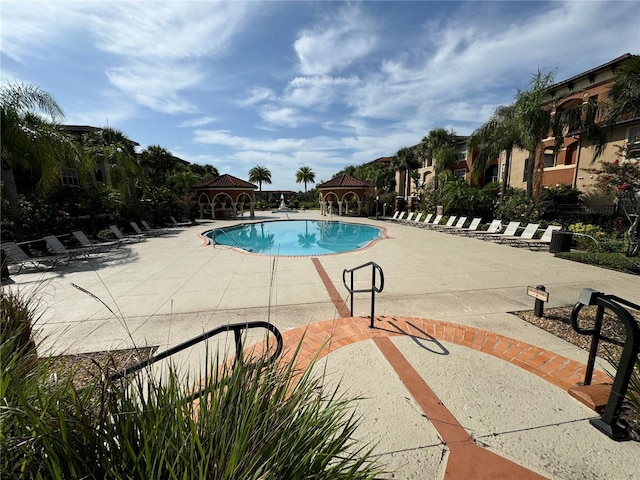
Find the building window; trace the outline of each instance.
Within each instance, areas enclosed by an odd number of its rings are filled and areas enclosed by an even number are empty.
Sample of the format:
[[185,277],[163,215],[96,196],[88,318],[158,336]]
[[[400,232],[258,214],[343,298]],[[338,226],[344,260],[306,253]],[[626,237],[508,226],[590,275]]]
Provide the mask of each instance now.
[[79,186],[79,180],[77,170],[72,168],[63,169],[61,174],[62,186]]
[[544,168],[548,168],[556,166],[555,165],[556,156],[554,152],[551,152],[545,151],[544,156]]
[[466,145],[462,147],[457,151],[457,160],[460,161],[466,161],[467,159],[467,150]]
[[627,143],[628,147],[626,155],[626,158],[631,159],[640,159],[640,126],[629,127],[627,138]]
[[459,179],[466,179],[466,169],[462,168],[464,169],[455,169],[453,173],[454,174],[454,178]]

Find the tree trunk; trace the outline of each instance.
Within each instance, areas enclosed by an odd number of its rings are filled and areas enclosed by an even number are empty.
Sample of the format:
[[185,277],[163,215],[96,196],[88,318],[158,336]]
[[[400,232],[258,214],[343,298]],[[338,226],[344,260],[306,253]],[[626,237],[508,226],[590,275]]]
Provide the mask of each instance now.
[[24,232],[20,216],[17,187],[13,171],[8,161],[3,158],[1,162],[2,164],[2,179],[4,184],[4,188],[9,206],[9,215],[13,222],[14,226],[14,234],[16,242],[20,242],[24,240]]
[[527,179],[526,192],[528,198],[532,198],[534,191],[534,176],[536,168],[537,160],[537,147],[533,151],[529,152],[530,157],[527,163]]
[[501,202],[503,202],[505,198],[508,182],[508,177],[510,169],[510,164],[511,160],[512,150],[508,149],[506,152],[505,160],[504,169],[502,173],[502,181],[500,190],[501,198]]

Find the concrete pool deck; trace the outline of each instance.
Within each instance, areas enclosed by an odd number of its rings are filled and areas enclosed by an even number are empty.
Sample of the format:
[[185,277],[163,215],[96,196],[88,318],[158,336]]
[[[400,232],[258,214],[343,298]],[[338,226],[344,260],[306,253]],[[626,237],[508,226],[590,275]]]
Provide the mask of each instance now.
[[[268,319],[284,333],[288,350],[305,334],[301,361],[307,361],[324,345],[324,353],[315,366],[330,386],[338,382],[350,394],[363,396],[356,406],[364,420],[358,432],[363,440],[377,444],[374,451],[395,478],[632,478],[640,469],[640,443],[613,442],[587,422],[597,415],[567,394],[566,389],[579,375],[588,353],[508,313],[532,308],[533,300],[525,294],[527,285],[544,285],[550,294],[549,307],[575,304],[581,288],[590,287],[640,303],[640,277],[561,260],[544,251],[537,252],[421,229],[392,222],[342,217],[344,221],[385,226],[390,237],[357,252],[315,257],[274,257],[241,253],[226,247],[205,246],[199,234],[216,226],[252,221],[248,218],[203,223],[188,227],[49,272],[13,274],[11,288],[34,289],[42,304],[41,349],[53,354],[86,352],[154,344],[162,350],[222,324]],[[376,329],[368,329],[370,313],[370,296],[356,293],[353,316],[348,311],[348,295],[342,283],[342,271],[374,260],[384,269],[385,290],[376,296]],[[290,219],[330,219],[314,211],[289,214]],[[257,212],[255,221],[287,217],[280,213]],[[370,282],[370,273],[358,278],[362,289]],[[77,285],[99,298],[104,304],[73,286]],[[186,361],[197,366],[197,356]]]

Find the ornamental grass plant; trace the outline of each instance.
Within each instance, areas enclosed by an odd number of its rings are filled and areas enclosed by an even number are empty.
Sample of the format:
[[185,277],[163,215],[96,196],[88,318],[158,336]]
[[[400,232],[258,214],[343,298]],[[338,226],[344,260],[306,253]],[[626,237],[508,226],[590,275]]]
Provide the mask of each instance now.
[[[301,371],[296,369],[296,354],[290,361],[269,363],[268,353],[232,363],[222,359],[208,359],[197,376],[182,375],[175,365],[166,362],[162,369],[162,375],[147,370],[120,380],[110,380],[106,373],[81,389],[72,385],[73,372],[62,376],[53,374],[48,359],[44,357],[25,375],[24,357],[16,347],[18,336],[3,338],[1,349],[3,364],[0,386],[2,401],[0,412],[0,477],[16,479],[234,479],[373,479],[381,472],[380,467],[371,457],[371,449],[352,439],[359,422],[353,412],[353,398],[347,398],[334,389],[325,392],[321,377],[311,374],[313,364]],[[196,384],[207,392],[194,402],[191,398]]]

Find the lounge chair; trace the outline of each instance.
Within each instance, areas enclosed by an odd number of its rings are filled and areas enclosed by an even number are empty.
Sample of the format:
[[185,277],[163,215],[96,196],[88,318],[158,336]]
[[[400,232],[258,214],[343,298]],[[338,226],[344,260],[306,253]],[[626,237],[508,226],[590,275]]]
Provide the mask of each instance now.
[[193,225],[193,223],[189,221],[187,222],[178,222],[174,216],[170,216],[170,218],[171,222],[170,227],[174,228]]
[[465,233],[468,237],[480,238],[485,235],[490,235],[498,233],[501,227],[501,220],[497,219],[493,220],[486,231],[478,231],[478,230],[466,232]]
[[481,222],[481,217],[477,217],[473,219],[472,220],[472,221],[468,227],[466,228],[462,228],[454,230],[449,230],[448,233],[452,233],[460,235],[467,235],[471,233],[471,232],[475,232],[479,226]]
[[[434,214],[430,213],[431,214],[426,214],[425,218],[422,220],[421,224],[428,224],[431,220],[432,219]],[[416,225],[419,226],[421,225]]]
[[512,246],[518,247],[523,246],[527,246],[531,250],[539,250],[546,246],[550,244],[553,232],[561,229],[561,226],[552,226],[547,227],[539,239],[531,238],[533,239],[520,239],[514,240],[510,242]]
[[407,218],[400,220],[401,223],[406,223],[411,222],[414,216],[414,212],[410,212],[407,217]]
[[136,241],[134,242],[144,241],[147,237],[146,235],[142,234],[124,235],[116,225],[110,225],[109,227],[112,232],[118,239],[124,242],[130,243]]
[[407,212],[403,212],[405,211],[401,212],[400,212],[398,216],[395,220],[398,221],[404,220],[403,219]]
[[443,228],[448,228],[453,226],[457,218],[457,216],[450,216],[447,221],[444,225],[434,225],[433,228],[437,231],[442,231]]
[[420,211],[419,213],[416,214],[412,222],[407,222],[410,224],[419,223],[423,215]]
[[39,270],[43,265],[46,269],[47,266],[52,269],[63,261],[65,265],[71,260],[71,256],[67,254],[53,255],[33,257],[29,256],[16,242],[6,242],[1,245],[0,249],[4,250],[8,258],[8,265],[18,265],[18,273],[24,268],[34,268]]
[[150,226],[145,220],[142,220],[141,223],[142,224],[144,229],[145,229],[143,233],[147,232],[151,233],[153,232],[157,232],[157,235],[163,235],[169,232],[169,228],[157,228],[155,229]]
[[535,223],[529,223],[524,229],[520,235],[515,235],[510,236],[504,235],[498,236],[494,238],[494,241],[501,244],[506,243],[510,243],[514,241],[522,239],[525,240],[529,240],[533,238],[538,229],[539,224]]
[[130,223],[131,226],[134,230],[137,235],[140,235],[149,237],[153,237],[163,235],[165,232],[155,229],[151,231],[144,231],[140,228],[136,222],[132,221]]
[[453,225],[449,226],[442,226],[437,228],[437,230],[441,232],[452,233],[463,228],[465,221],[466,223],[467,217],[465,216],[461,217],[459,217],[457,221]]
[[49,250],[54,253],[60,255],[70,255],[71,259],[87,259],[90,255],[99,253],[99,249],[92,247],[82,247],[69,249],[63,245],[61,241],[54,235],[48,235],[43,237]]
[[93,243],[86,235],[83,231],[77,230],[71,232],[84,248],[92,248],[96,249],[99,253],[111,250],[112,248],[116,248],[122,245],[122,240],[111,241],[107,242]]
[[436,215],[433,220],[433,221],[429,223],[423,222],[419,225],[420,227],[425,228],[432,228],[437,225],[438,225],[443,216],[444,215]]
[[495,238],[500,236],[507,237],[514,237],[520,225],[520,222],[514,221],[508,223],[507,227],[505,228],[504,232],[500,233],[490,234],[483,235],[481,238],[486,241],[495,241]]

